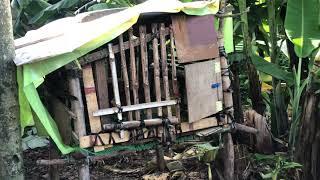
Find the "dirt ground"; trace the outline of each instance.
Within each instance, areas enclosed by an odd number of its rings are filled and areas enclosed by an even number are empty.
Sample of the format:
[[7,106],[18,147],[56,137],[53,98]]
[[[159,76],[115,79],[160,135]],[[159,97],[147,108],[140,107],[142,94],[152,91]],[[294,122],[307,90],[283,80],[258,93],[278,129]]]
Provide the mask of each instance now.
[[[150,169],[150,163],[155,156],[155,150],[148,150],[150,151],[140,152],[128,155],[120,155],[116,157],[109,158],[90,165],[91,179],[104,179],[125,180],[142,179],[142,176],[149,174],[163,174],[154,170]],[[40,159],[49,159],[50,155],[48,146],[44,148],[39,148],[25,151],[24,155],[25,175],[27,180],[48,179],[48,175],[51,168],[48,166],[41,166],[36,164],[36,161]],[[196,159],[192,159],[183,162],[184,172],[186,179],[196,180],[208,179],[208,166],[200,162]],[[58,166],[58,171],[60,179],[67,180],[78,179],[78,174],[77,165],[73,164]],[[115,172],[114,169],[110,169],[109,167],[126,171],[126,170],[131,171],[130,173],[120,172]],[[171,178],[173,173],[170,173]],[[132,170],[137,170],[133,172]]]

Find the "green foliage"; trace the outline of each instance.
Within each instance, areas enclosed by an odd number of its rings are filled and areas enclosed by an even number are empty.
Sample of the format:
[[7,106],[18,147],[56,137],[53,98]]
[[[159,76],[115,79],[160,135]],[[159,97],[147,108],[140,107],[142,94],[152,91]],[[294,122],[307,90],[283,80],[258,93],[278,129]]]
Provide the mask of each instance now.
[[319,16],[320,12],[319,10],[320,4],[320,0],[288,0],[286,13],[285,24],[286,32],[290,40],[294,43],[295,47],[295,51],[298,57],[305,57],[309,56],[312,51],[320,45],[320,35]]
[[288,178],[286,174],[288,170],[302,167],[302,165],[298,163],[290,161],[289,158],[279,154],[273,155],[254,154],[252,160],[259,165],[259,173],[263,179],[268,179],[277,180],[279,176],[285,177]]
[[272,63],[268,62],[261,57],[257,55],[253,54],[252,57],[252,62],[256,67],[256,69],[260,71],[270,75],[277,78],[278,79],[285,81],[289,84],[293,84],[293,74],[282,69],[277,65]]

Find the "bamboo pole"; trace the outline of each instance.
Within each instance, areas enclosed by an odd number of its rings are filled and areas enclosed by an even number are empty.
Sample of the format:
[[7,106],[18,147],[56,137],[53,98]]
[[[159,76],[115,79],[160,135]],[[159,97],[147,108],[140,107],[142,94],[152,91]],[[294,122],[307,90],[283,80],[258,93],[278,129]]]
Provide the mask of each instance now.
[[[148,64],[147,44],[146,41],[145,37],[146,35],[146,26],[144,25],[139,27],[140,44],[141,59],[142,69],[142,75],[144,91],[145,101],[146,103],[151,102],[150,93],[149,81]],[[147,109],[147,118],[152,118],[152,113],[151,109]]]
[[[136,104],[127,106],[122,106],[121,108],[122,112],[127,112],[139,110],[155,108],[160,107],[167,106],[171,106],[177,104],[177,101],[175,100],[169,100],[167,101],[153,102]],[[114,108],[101,109],[92,113],[94,117],[107,115],[114,114],[115,114],[119,112],[119,108],[117,107],[112,107]]]
[[[175,58],[175,51],[174,47],[175,47],[174,43],[174,39],[173,30],[171,26],[170,28],[170,40],[171,56],[172,74],[172,84],[174,97],[175,97],[177,101],[180,97],[179,93],[179,89],[177,79],[177,74]],[[181,120],[180,117],[180,106],[178,102],[175,106],[176,111],[176,115],[179,120]]]
[[[130,91],[129,80],[128,76],[126,60],[124,47],[123,42],[123,36],[122,33],[119,37],[119,41],[120,51],[122,70],[124,82],[125,89],[125,93],[127,105],[131,105]],[[133,120],[132,113],[133,112],[129,112],[128,115],[128,120],[131,121]]]
[[[222,81],[223,97],[224,107],[229,109],[226,110],[228,114],[229,114],[233,117],[234,110],[233,109],[233,105],[232,92],[228,90],[230,89],[231,83],[229,76],[228,62],[227,61],[226,56],[223,51],[224,51],[224,39],[223,35],[224,23],[224,19],[222,16],[219,20],[218,40],[219,46],[220,56],[220,64],[222,77]],[[225,156],[224,161],[224,178],[227,180],[233,180],[234,178],[234,152],[233,141],[230,133],[226,133],[223,138],[224,140],[224,152]],[[227,1],[228,0],[224,0],[220,1],[220,12],[224,12]],[[226,116],[226,118],[225,122],[230,123],[231,123],[231,120],[229,116]]]
[[[142,122],[140,121],[125,121],[120,124],[104,124],[103,127],[104,131],[108,131],[107,132],[111,131],[129,129],[140,128],[142,124]],[[148,127],[153,126],[158,126],[162,125],[163,121],[163,119],[157,118],[153,119],[148,119],[144,120],[144,126]],[[178,124],[179,122],[177,118],[175,117],[169,118],[170,124]]]
[[[161,94],[160,77],[160,72],[159,61],[159,57],[158,38],[154,38],[152,42],[153,48],[153,54],[154,72],[154,79],[155,87],[156,101],[159,102],[161,101]],[[153,35],[157,35],[158,32],[157,27],[159,25],[155,24],[152,24],[152,33]],[[162,115],[162,107],[159,107],[158,110],[158,116],[161,117]]]
[[[120,97],[119,93],[118,80],[116,66],[115,62],[115,58],[114,54],[112,50],[112,44],[108,44],[109,54],[109,59],[111,70],[112,77],[113,89],[115,101],[117,107],[121,107]],[[120,121],[122,121],[122,113],[120,110],[117,114],[119,122]]]
[[[162,71],[163,81],[165,94],[165,98],[166,100],[170,100],[169,88],[168,75],[167,58],[166,44],[165,33],[165,25],[166,24],[162,23],[160,25],[160,43],[161,53]],[[167,107],[167,113],[168,117],[170,117],[172,116],[171,107]]]
[[[72,112],[74,112],[76,116],[75,127],[76,134],[78,137],[78,139],[86,135],[85,117],[84,112],[84,105],[82,100],[82,96],[80,82],[79,78],[75,77],[71,77],[69,80],[69,86],[70,94],[75,97],[77,98],[77,100],[71,102],[71,108]],[[81,164],[78,170],[79,178],[81,180],[88,180],[90,179],[90,175],[89,164],[85,163]]]
[[[134,104],[139,104],[139,99],[138,90],[139,86],[137,77],[136,66],[135,55],[135,51],[133,41],[134,41],[133,30],[131,27],[128,31],[129,35],[129,41],[130,55],[130,59],[131,77],[131,87],[133,87],[133,98]],[[135,120],[140,120],[140,113],[141,112],[137,111],[135,113]]]

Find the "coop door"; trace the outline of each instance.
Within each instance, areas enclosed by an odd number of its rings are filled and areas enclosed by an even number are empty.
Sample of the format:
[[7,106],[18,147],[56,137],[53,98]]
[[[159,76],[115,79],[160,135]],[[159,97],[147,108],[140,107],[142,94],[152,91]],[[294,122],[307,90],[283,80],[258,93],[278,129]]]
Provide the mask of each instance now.
[[186,87],[187,95],[187,99],[189,122],[194,122],[206,117],[213,115],[222,110],[222,99],[223,95],[222,93],[221,80],[220,65],[219,58],[215,60],[211,60],[203,62],[199,62],[192,64],[185,65]]

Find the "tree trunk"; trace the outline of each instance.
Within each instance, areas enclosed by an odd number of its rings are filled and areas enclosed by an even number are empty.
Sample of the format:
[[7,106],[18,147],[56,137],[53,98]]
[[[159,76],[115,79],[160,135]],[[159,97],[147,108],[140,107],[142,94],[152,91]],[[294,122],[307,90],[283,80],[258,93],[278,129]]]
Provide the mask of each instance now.
[[0,72],[1,75],[0,80],[0,138],[1,142],[0,151],[0,179],[24,179],[22,166],[23,162],[22,157],[22,153],[20,127],[19,115],[18,96],[18,92],[16,76],[16,67],[13,60],[15,54],[15,50],[13,38],[12,23],[10,7],[10,0],[2,0],[0,3]]
[[319,94],[316,94],[312,92],[308,92],[304,102],[299,135],[298,141],[296,147],[295,160],[302,164],[303,168],[302,179],[305,180],[317,180],[320,176],[320,170],[319,172],[320,166],[320,123],[319,121],[320,117],[320,113],[319,108],[320,98]]

